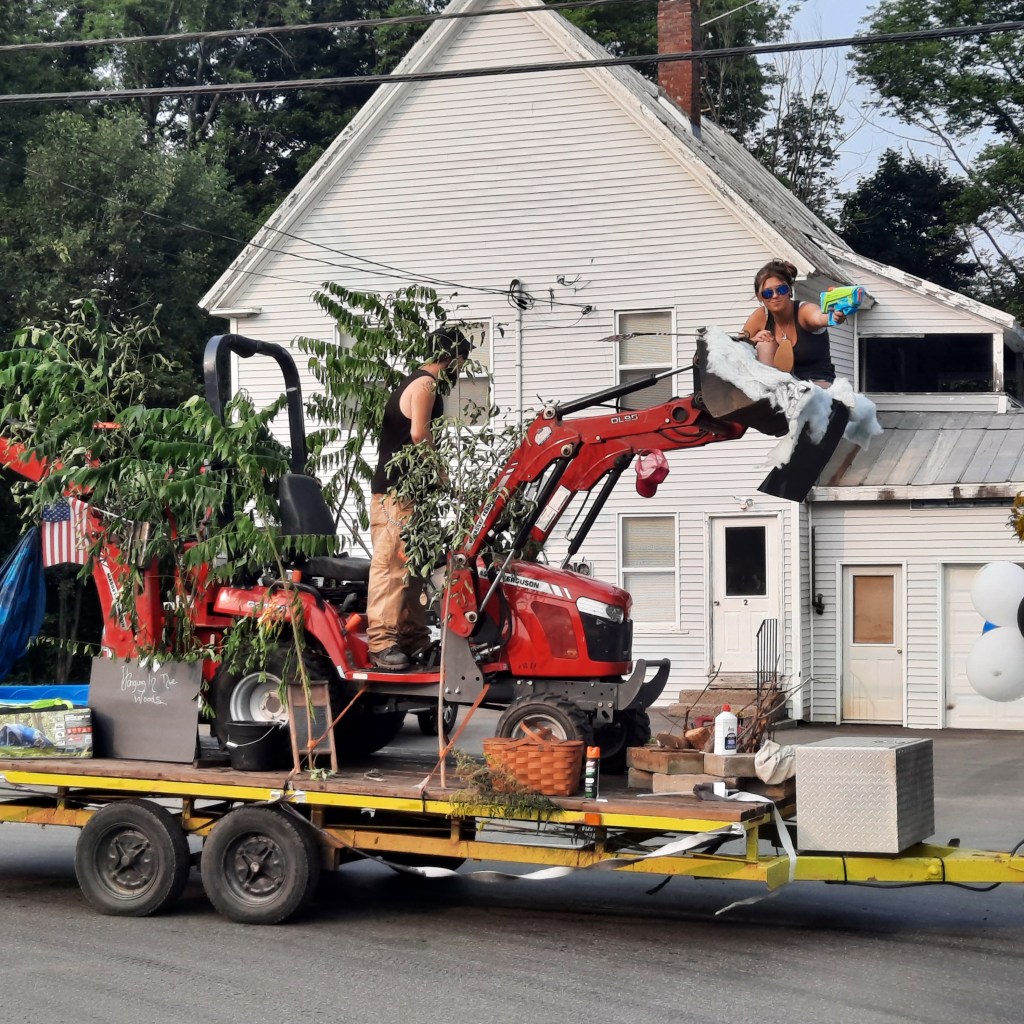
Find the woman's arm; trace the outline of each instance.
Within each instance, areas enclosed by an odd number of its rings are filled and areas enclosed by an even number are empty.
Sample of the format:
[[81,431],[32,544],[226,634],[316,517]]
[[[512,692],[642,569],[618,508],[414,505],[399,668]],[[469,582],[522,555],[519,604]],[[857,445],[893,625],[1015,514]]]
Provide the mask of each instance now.
[[[809,302],[802,302],[798,311],[798,315],[801,326],[813,331],[829,326],[829,314],[823,312],[816,306]],[[846,316],[842,311],[834,310],[832,315],[837,325],[845,322]]]
[[764,310],[758,309],[751,313],[744,325],[743,329],[755,346],[758,361],[772,366],[778,346],[773,334],[767,330],[767,315]]

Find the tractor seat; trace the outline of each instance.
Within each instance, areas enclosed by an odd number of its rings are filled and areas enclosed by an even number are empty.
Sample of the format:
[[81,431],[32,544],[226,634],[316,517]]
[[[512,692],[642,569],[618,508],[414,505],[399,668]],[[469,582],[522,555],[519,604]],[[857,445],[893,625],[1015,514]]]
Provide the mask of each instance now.
[[[280,480],[279,495],[282,534],[287,537],[324,537],[333,539],[333,546],[337,547],[337,531],[335,519],[324,498],[320,483],[315,477],[294,473],[285,473]],[[310,557],[303,568],[308,574],[338,581],[367,582],[370,563],[368,559],[351,557],[346,554]]]
[[313,576],[337,581],[356,582],[368,582],[370,559],[359,557],[352,557],[346,554],[335,556],[318,556],[310,558],[305,567],[305,573]]

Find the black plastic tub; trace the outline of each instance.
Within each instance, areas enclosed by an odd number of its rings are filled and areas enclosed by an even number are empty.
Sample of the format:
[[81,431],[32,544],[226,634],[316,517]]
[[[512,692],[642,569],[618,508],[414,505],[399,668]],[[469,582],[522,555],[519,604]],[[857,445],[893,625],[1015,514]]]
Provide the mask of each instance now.
[[285,724],[261,722],[237,722],[231,721],[226,724],[227,739],[225,743],[232,769],[248,771],[272,771],[288,767],[290,762],[290,748],[288,728]]

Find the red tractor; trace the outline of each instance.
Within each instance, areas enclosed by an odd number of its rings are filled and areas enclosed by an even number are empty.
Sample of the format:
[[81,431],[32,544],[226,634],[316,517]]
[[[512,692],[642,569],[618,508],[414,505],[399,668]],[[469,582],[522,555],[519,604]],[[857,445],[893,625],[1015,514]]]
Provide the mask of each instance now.
[[[622,771],[627,747],[645,743],[651,735],[647,709],[666,687],[670,665],[666,658],[652,664],[632,658],[631,598],[626,590],[565,568],[579,550],[620,477],[640,453],[698,447],[741,437],[749,425],[778,436],[789,429],[784,417],[763,401],[755,403],[706,370],[706,343],[699,340],[693,394],[642,410],[618,409],[619,400],[682,370],[667,371],[544,409],[527,428],[522,441],[498,473],[464,543],[448,557],[444,679],[434,664],[395,674],[369,667],[365,611],[369,560],[344,554],[294,559],[286,566],[290,579],[215,583],[192,580],[194,627],[216,647],[236,621],[274,609],[287,619],[296,600],[302,603],[306,667],[312,679],[327,679],[334,714],[358,697],[335,727],[335,742],[340,757],[364,757],[391,742],[409,711],[428,717],[443,697],[448,726],[455,708],[475,704],[501,710],[496,734],[511,737],[542,726],[559,738],[578,738],[600,746],[604,770]],[[279,346],[235,335],[221,335],[208,342],[204,367],[207,400],[220,415],[222,369],[227,355],[273,357],[284,375],[291,440],[290,470],[280,480],[279,499],[283,535],[336,538],[336,523],[316,479],[305,472],[307,458],[302,398],[297,370],[289,353]],[[215,734],[224,742],[227,722],[287,720],[282,684],[296,673],[295,652],[280,648],[263,664],[243,673],[209,662],[204,672]],[[148,569],[137,604],[137,632],[118,614],[117,589],[124,575],[118,548],[105,542],[93,570],[105,620],[103,644],[115,656],[132,657],[161,634],[163,607],[157,566]],[[540,551],[575,494],[586,493],[584,508],[575,518],[561,567],[511,556],[499,563],[489,558],[491,532],[503,528],[503,512],[515,493],[530,488],[531,510],[512,541],[512,552]],[[835,403],[828,437],[818,445],[800,444],[792,461],[762,486],[771,493],[801,501],[841,437],[847,410]],[[46,471],[38,463],[21,461],[16,447],[0,442],[0,463],[36,480]],[[102,519],[90,509],[90,527],[102,535]],[[599,407],[599,414],[575,415]]]

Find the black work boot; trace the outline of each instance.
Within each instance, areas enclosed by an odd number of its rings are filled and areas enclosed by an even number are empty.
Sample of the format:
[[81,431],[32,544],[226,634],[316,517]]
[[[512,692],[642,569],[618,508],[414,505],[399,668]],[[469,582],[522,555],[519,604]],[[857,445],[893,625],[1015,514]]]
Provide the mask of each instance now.
[[379,652],[370,652],[369,657],[372,665],[385,671],[401,671],[407,669],[410,665],[410,660],[397,644]]

